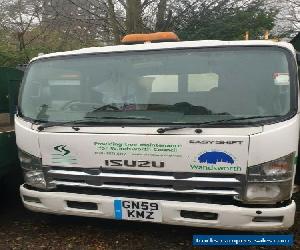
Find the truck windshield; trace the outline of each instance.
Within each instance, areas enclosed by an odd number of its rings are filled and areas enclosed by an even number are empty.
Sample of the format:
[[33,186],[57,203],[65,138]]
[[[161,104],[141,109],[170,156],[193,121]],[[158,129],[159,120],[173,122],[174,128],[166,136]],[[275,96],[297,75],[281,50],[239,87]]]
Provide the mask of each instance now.
[[194,124],[218,120],[257,116],[256,122],[260,120],[267,120],[259,117],[276,117],[286,116],[291,112],[295,93],[293,89],[294,84],[291,72],[291,61],[288,53],[283,49],[272,47],[258,48],[234,47],[232,48],[194,49],[131,52],[85,55],[43,59],[38,60],[31,64],[22,89],[20,101],[20,111],[24,117],[43,122],[63,122],[91,120],[105,123],[148,124]]

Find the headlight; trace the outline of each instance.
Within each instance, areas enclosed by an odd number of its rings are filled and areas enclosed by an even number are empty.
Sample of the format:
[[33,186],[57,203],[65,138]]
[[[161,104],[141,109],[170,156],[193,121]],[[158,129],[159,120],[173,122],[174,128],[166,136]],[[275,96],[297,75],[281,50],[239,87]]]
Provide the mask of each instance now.
[[18,153],[19,157],[20,163],[23,170],[42,170],[42,166],[41,159],[32,155],[29,154],[21,150],[20,149]]
[[293,153],[291,154],[272,161],[248,168],[247,182],[247,189],[245,195],[244,201],[250,203],[274,203],[286,200],[290,198],[292,190],[293,178],[294,162],[295,154]]
[[25,171],[24,174],[24,179],[25,183],[31,186],[42,189],[46,189],[47,188],[47,184],[43,173],[42,171]]
[[254,182],[275,181],[283,181],[289,179],[293,177],[294,157],[294,153],[280,158],[276,160],[265,163],[255,166],[249,167],[248,170],[248,182]]
[[42,162],[40,158],[36,157],[25,152],[21,150],[19,150],[19,157],[20,163],[24,173],[24,179],[25,183],[33,187],[39,188],[42,189],[52,189],[56,186],[52,184],[45,178],[42,165]]
[[246,202],[249,203],[260,203],[273,204],[281,201],[288,200],[290,197],[292,188],[292,181],[286,181],[288,182],[272,183],[248,183],[246,193]]

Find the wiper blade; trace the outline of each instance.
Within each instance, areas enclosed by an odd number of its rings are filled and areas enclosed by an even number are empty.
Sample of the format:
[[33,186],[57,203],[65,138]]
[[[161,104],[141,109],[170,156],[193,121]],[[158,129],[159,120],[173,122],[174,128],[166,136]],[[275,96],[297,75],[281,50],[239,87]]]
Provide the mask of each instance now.
[[184,126],[186,125],[180,126],[176,126],[172,127],[162,128],[157,129],[157,132],[160,134],[162,134],[168,131],[177,130],[187,128],[196,128],[195,132],[199,134],[202,133],[202,129],[199,128],[199,125],[201,124],[196,124],[198,125],[194,125]]
[[242,117],[227,119],[220,120],[207,122],[201,123],[204,124],[217,124],[226,122],[227,123],[232,121],[236,121],[251,120],[259,119],[274,118],[281,117],[281,115],[270,115],[266,116],[254,116]]
[[156,131],[161,134],[162,134],[168,131],[177,130],[187,128],[199,128],[194,132],[198,133],[202,133],[202,131],[200,128],[200,126],[205,125],[214,125],[236,121],[251,120],[256,119],[273,118],[280,117],[280,115],[273,115],[269,116],[258,116],[242,117],[229,119],[225,119],[213,121],[204,122],[193,125],[173,126],[175,127],[160,128]]
[[[70,125],[87,124],[95,123],[100,124],[104,124],[104,122],[100,122],[99,120],[92,119],[94,120],[88,119],[84,119],[80,120],[76,120],[63,122],[50,122],[40,123],[40,124],[37,128],[38,131],[42,131],[46,128],[59,126]],[[106,122],[105,124],[107,124]]]
[[58,126],[70,125],[89,124],[109,124],[106,122],[99,121],[102,119],[114,119],[119,120],[123,119],[135,120],[150,120],[150,118],[144,117],[134,117],[136,116],[120,117],[109,116],[103,117],[92,117],[87,116],[86,119],[69,121],[65,122],[47,122],[39,125],[37,129],[40,131],[44,130],[46,128]]

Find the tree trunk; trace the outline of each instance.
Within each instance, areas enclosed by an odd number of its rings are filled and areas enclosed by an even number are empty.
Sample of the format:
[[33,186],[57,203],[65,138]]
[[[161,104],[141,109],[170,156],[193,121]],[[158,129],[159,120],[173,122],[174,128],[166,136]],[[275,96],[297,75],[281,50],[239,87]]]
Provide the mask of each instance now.
[[155,30],[158,31],[164,31],[165,25],[165,17],[167,4],[167,0],[160,0],[158,4],[158,6],[156,18],[157,19],[156,24]]
[[118,23],[115,12],[115,8],[114,4],[112,0],[108,0],[108,9],[109,13],[110,21],[112,28],[114,39],[114,43],[116,44],[120,44],[120,35],[121,37],[120,30],[118,24]]
[[26,45],[25,44],[24,36],[24,32],[18,32],[17,35],[18,40],[19,44],[19,51],[21,51],[25,50]]
[[127,32],[128,34],[133,33],[143,33],[144,31],[144,27],[142,17],[142,7],[141,0],[126,0],[127,5],[126,12],[126,24]]

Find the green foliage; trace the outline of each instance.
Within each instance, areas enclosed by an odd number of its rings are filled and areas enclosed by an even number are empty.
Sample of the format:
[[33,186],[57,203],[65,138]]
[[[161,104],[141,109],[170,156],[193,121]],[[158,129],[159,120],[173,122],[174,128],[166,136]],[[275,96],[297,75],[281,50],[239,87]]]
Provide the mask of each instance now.
[[13,67],[17,65],[18,64],[22,64],[27,62],[28,60],[25,51],[21,52],[19,52],[15,50],[13,50],[7,46],[4,46],[0,44],[0,66]]
[[18,47],[17,42],[12,34],[7,40],[12,41],[16,44],[6,42],[0,39],[0,66],[16,67],[19,64],[25,64],[29,62],[32,58],[37,56],[40,53],[50,53],[60,51],[65,51],[79,49],[83,47],[99,46],[99,44],[96,40],[92,39],[86,39],[84,42],[70,35],[66,36],[66,35],[58,31],[47,31],[46,33],[42,33],[39,28],[35,28],[27,33],[25,37],[27,43],[25,49],[20,50]]
[[274,26],[274,21],[277,14],[276,10],[266,8],[263,1],[255,1],[250,4],[242,7],[238,6],[214,6],[209,9],[204,10],[196,6],[188,11],[188,13],[176,23],[176,27],[175,29],[179,36],[183,40],[196,40],[207,39],[230,40],[238,40],[242,39],[246,31],[249,31],[250,39],[258,39],[263,35],[266,30],[271,30]]

